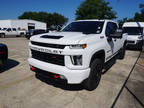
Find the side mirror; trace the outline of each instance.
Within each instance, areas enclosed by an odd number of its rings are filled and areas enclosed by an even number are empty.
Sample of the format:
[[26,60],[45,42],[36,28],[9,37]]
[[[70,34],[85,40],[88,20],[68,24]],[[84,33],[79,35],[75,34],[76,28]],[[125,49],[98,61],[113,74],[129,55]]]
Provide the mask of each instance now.
[[117,32],[110,34],[111,39],[112,38],[122,38],[122,35],[123,33],[121,29],[119,29],[117,30],[115,31]]
[[62,29],[59,25],[57,28],[57,31],[60,31]]
[[112,41],[112,38],[111,37],[107,37],[107,41],[110,42]]

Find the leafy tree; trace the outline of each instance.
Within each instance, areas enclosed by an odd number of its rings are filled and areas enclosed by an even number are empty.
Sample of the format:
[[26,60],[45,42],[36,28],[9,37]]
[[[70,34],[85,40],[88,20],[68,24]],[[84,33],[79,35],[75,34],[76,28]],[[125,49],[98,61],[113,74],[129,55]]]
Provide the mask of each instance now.
[[52,26],[63,26],[66,22],[67,24],[68,19],[69,18],[67,18],[62,15],[57,13],[53,13],[41,12],[25,12],[20,16],[17,18],[22,19],[30,19],[39,21],[47,23],[47,27],[50,28]]
[[76,11],[76,20],[83,19],[115,19],[116,17],[116,13],[111,9],[113,8],[109,6],[109,2],[107,2],[103,0],[84,0],[86,1],[82,2]]
[[140,10],[140,13],[136,12],[134,18],[135,21],[144,22],[144,4],[140,4],[139,6]]
[[136,12],[134,17],[132,18],[127,18],[127,17],[120,20],[118,20],[118,21],[120,28],[121,28],[124,23],[127,22],[144,22],[144,4],[140,4],[139,7],[140,9],[140,13]]
[[125,22],[131,22],[135,20],[132,18],[126,18],[128,17],[124,18],[120,20],[118,20],[119,28],[123,28],[122,27]]

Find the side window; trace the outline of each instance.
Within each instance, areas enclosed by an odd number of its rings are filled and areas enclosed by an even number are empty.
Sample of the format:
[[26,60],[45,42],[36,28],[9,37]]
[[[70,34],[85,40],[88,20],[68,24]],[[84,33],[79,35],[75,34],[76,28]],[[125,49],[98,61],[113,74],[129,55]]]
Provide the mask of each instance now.
[[10,32],[11,30],[11,28],[8,28],[7,31]]
[[117,24],[115,23],[111,23],[113,24],[113,29],[115,33],[118,28]]
[[111,22],[108,22],[106,28],[106,36],[108,37],[111,33],[113,26]]
[[16,28],[12,28],[13,31],[16,31]]

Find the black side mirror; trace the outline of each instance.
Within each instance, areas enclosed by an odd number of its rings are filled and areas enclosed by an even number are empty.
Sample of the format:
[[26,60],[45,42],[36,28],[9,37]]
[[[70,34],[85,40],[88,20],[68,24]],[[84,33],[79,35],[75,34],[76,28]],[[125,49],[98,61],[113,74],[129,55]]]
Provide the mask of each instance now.
[[112,41],[112,39],[109,35],[109,37],[107,37],[107,41],[110,42]]
[[111,34],[110,35],[111,38],[122,38],[122,34],[123,34],[122,30],[118,29],[119,30],[115,30],[117,31]]
[[61,29],[61,27],[59,25],[57,28],[57,31],[60,31]]

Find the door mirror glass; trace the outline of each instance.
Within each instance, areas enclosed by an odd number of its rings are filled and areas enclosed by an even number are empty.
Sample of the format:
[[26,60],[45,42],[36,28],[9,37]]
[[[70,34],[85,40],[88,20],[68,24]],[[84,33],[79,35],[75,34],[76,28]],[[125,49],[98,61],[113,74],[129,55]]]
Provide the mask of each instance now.
[[123,33],[121,29],[117,29],[116,32],[110,34],[110,37],[113,38],[122,38],[122,35]]
[[109,37],[107,37],[107,41],[110,42],[112,41],[112,39],[109,35]]

